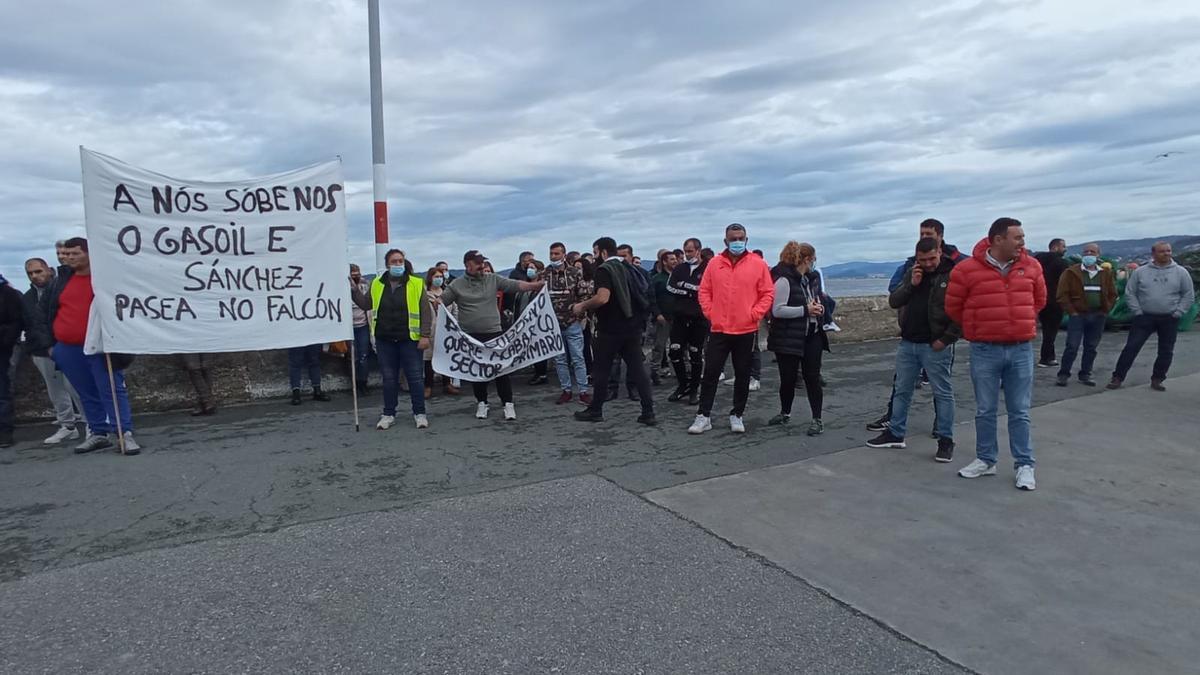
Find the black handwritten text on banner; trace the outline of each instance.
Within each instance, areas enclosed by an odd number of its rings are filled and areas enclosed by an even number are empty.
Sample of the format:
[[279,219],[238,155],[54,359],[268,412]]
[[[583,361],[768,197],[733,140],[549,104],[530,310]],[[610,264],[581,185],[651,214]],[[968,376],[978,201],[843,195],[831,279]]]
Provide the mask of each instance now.
[[346,208],[339,161],[334,161],[267,177],[233,182],[207,182],[172,178],[123,163],[116,159],[81,148],[86,224],[93,275],[94,316],[89,325],[89,346],[106,351],[149,354],[239,351],[289,347],[348,339],[352,331],[346,265]]
[[564,347],[561,330],[547,292],[544,288],[539,292],[509,329],[502,335],[484,343],[463,332],[454,316],[443,307],[439,307],[432,365],[436,373],[470,382],[488,381],[563,353]]

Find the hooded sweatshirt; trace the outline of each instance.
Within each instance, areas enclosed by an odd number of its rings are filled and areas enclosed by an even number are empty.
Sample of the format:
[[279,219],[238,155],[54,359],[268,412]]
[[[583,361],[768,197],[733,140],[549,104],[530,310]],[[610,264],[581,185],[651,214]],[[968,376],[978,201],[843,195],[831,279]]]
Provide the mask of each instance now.
[[1194,287],[1189,272],[1172,260],[1165,266],[1159,266],[1154,263],[1137,267],[1130,276],[1125,289],[1125,298],[1130,310],[1136,315],[1148,314],[1155,315],[1171,315],[1177,318],[1187,312],[1195,301]]

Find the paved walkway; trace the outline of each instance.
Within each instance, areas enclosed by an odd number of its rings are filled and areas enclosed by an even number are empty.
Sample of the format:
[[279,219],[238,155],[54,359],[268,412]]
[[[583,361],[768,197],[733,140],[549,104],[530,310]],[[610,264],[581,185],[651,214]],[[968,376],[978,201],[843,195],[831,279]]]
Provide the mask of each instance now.
[[[7,612],[0,643],[3,671],[322,670],[456,672],[670,672],[687,671],[938,672],[960,663],[976,667],[968,642],[910,631],[888,613],[903,589],[881,588],[869,618],[841,603],[859,604],[851,593],[829,597],[808,586],[809,570],[783,571],[789,559],[734,549],[696,527],[642,501],[643,494],[722,476],[822,458],[863,443],[865,422],[878,416],[890,389],[894,342],[841,346],[826,360],[826,435],[812,440],[799,428],[767,428],[764,422],[777,411],[773,363],[766,357],[764,390],[752,396],[745,437],[719,429],[698,439],[682,433],[695,410],[661,402],[662,426],[648,430],[632,423],[638,406],[624,401],[611,406],[604,424],[578,424],[553,402],[554,388],[518,387],[519,422],[474,421],[469,400],[435,400],[428,433],[400,426],[384,434],[369,428],[376,409],[368,412],[363,432],[354,433],[345,396],[331,405],[272,403],[224,411],[215,419],[196,420],[179,414],[138,417],[138,435],[148,450],[136,458],[104,453],[80,456],[38,444],[48,428],[21,428],[18,447],[0,452],[0,604]],[[1151,395],[1144,388],[1115,395],[1077,386],[1054,388],[1052,371],[1038,370],[1037,404],[1077,398],[1129,431],[1156,428],[1111,402]],[[990,487],[1001,497],[987,512],[995,523],[1077,487],[1063,486],[1047,433],[1038,432],[1042,447],[1041,492],[1020,496],[999,478]],[[930,495],[916,494],[904,480],[877,484],[886,498],[933,504],[949,519],[967,496],[946,508],[936,491],[964,488],[948,477]],[[1174,374],[1200,372],[1200,334],[1182,334]],[[972,406],[964,349],[956,373],[959,420],[970,417]],[[916,397],[912,437],[925,432],[933,414],[927,390]],[[1039,533],[1036,553],[1066,568],[1080,564]],[[1148,512],[1139,525],[1151,532],[1180,526],[1174,511]],[[1190,401],[1193,419],[1196,399],[1177,377],[1155,402]],[[1113,363],[1124,336],[1109,334],[1102,348],[1099,372]],[[912,450],[917,484],[939,469]],[[1147,381],[1148,352],[1129,379],[1134,384]],[[900,461],[873,455],[879,471],[897,472]],[[1007,601],[1007,589],[989,593],[984,604]],[[1173,564],[1181,548],[1163,550],[1164,565]],[[717,408],[728,404],[731,388],[721,387]],[[386,642],[381,624],[405,641]],[[796,418],[804,420],[805,399],[799,396]],[[1112,568],[1113,578],[1143,572]],[[1181,475],[1194,475],[1195,463],[1180,466]],[[651,645],[664,645],[661,659],[652,656]]]
[[1011,459],[1001,460],[999,476],[968,481],[954,475],[973,455],[973,423],[956,428],[959,456],[950,466],[933,463],[934,441],[926,439],[903,450],[854,449],[791,464],[651,492],[647,497],[730,541],[766,557],[835,597],[974,670],[990,673],[1194,673],[1200,658],[1200,426],[1195,422],[1200,398],[1200,374],[1171,381],[1169,394],[1155,393],[1144,386],[1051,404],[1033,411],[1039,461],[1037,492],[1025,493],[1014,489]]

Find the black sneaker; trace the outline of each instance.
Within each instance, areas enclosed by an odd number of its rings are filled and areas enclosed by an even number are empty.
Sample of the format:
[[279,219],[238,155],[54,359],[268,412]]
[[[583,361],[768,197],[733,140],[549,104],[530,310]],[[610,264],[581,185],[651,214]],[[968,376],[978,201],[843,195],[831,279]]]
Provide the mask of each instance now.
[[875,438],[867,441],[866,446],[874,448],[891,448],[902,449],[907,447],[904,439],[894,436],[889,429],[885,431]]
[[644,413],[637,418],[637,422],[644,425],[649,426],[653,426],[657,425],[657,420],[656,415],[652,412],[648,413]]
[[639,392],[635,389],[631,388],[627,388],[627,396],[628,400],[635,402],[640,402],[641,398]]
[[667,400],[670,402],[677,402],[686,400],[688,394],[688,390],[686,386],[680,386],[673,393],[668,396]]
[[1069,376],[1060,374],[1057,377],[1055,384],[1059,387],[1067,387],[1069,383]]
[[1083,385],[1091,387],[1097,386],[1097,384],[1094,380],[1090,375],[1080,375],[1078,378],[1078,382]]
[[302,401],[301,393],[299,389],[293,389],[290,402],[292,406],[301,405]]
[[953,440],[948,438],[940,438],[938,442],[938,448],[934,458],[936,462],[947,463],[952,461],[955,444]]
[[885,415],[870,423],[866,427],[867,431],[877,432],[875,433],[886,431],[890,426],[890,416],[885,414]]
[[[8,448],[13,446],[14,444],[12,433],[7,431],[5,432],[0,432],[0,448]],[[7,367],[7,364],[4,364],[4,367]]]
[[688,397],[688,405],[698,405],[700,399],[699,390],[693,389],[689,390]]
[[619,396],[619,389],[615,388],[611,388],[608,390],[607,397],[604,402],[612,401],[616,400]]
[[1037,363],[1037,367],[1042,368],[1046,368],[1055,367],[1059,366],[1059,362],[1054,359],[1044,361],[1040,361]]
[[585,409],[574,412],[574,417],[577,421],[590,422],[601,422],[604,420],[602,411],[585,408]]
[[325,402],[331,401],[330,395],[318,387],[314,387],[312,397],[314,401]]

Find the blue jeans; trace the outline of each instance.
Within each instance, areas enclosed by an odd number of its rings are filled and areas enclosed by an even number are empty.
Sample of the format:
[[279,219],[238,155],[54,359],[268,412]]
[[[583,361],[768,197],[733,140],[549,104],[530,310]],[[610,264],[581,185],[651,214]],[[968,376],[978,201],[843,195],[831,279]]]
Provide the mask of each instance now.
[[356,327],[353,330],[354,343],[355,349],[355,372],[357,384],[364,384],[368,381],[369,368],[368,359],[371,349],[370,334],[370,330],[369,326]]
[[954,357],[954,346],[950,345],[939,351],[934,351],[930,345],[901,340],[896,357],[893,405],[890,421],[890,431],[896,438],[904,438],[906,434],[908,413],[917,381],[923,368],[927,372],[933,389],[935,409],[935,429],[941,438],[952,439],[955,411],[955,403],[951,377]]
[[1032,342],[1013,345],[976,342],[971,345],[971,374],[976,402],[976,449],[978,459],[990,464],[996,463],[998,453],[997,430],[997,416],[1000,391],[1004,392],[1007,413],[1010,450],[1017,466],[1034,466],[1030,412],[1035,365]]
[[1083,353],[1079,373],[1079,379],[1090,379],[1097,353],[1097,349],[1102,337],[1107,316],[1099,312],[1088,313],[1070,316],[1068,320],[1067,335],[1058,376],[1069,377],[1075,358],[1082,343]]
[[[53,346],[52,356],[55,363],[78,393],[89,429],[95,435],[116,433],[116,421],[118,413],[114,411],[112,389],[109,382],[106,360],[104,354],[84,355],[82,345],[69,345],[60,343]],[[123,432],[133,430],[131,411],[122,370],[113,372],[118,409]]]
[[1157,356],[1153,365],[1152,379],[1159,380],[1165,379],[1173,358],[1173,350],[1177,337],[1179,319],[1169,315],[1157,315],[1143,314],[1134,317],[1129,332],[1126,345],[1120,355],[1113,376],[1123,381],[1135,359],[1150,336],[1157,333]]
[[288,360],[290,385],[293,390],[300,389],[303,373],[307,370],[311,386],[315,389],[319,389],[321,385],[321,374],[319,361],[322,348],[322,344],[316,344],[305,346],[288,348]]
[[583,329],[581,324],[577,322],[568,326],[561,331],[565,347],[564,353],[555,356],[555,363],[557,374],[562,390],[566,392],[572,392],[572,373],[574,377],[574,382],[579,388],[580,393],[586,393],[588,389],[587,371],[583,356],[584,342]]
[[399,388],[399,373],[402,368],[408,384],[413,416],[426,413],[424,393],[424,370],[423,353],[418,348],[418,343],[410,339],[396,340],[377,338],[376,347],[382,378],[383,400],[383,415],[394,416],[397,408]]

